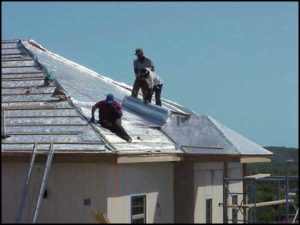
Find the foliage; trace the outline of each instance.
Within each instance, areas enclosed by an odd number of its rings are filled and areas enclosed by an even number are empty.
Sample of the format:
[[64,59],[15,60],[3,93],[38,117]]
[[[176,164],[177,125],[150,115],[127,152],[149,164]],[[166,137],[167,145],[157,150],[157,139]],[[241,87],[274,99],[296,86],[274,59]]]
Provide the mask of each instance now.
[[[283,176],[287,175],[292,176],[299,176],[298,163],[299,157],[298,153],[298,149],[294,148],[278,147],[270,146],[265,148],[273,153],[271,159],[271,163],[255,163],[247,165],[247,175],[255,174],[260,173],[268,173],[272,176]],[[256,202],[260,202],[271,201],[285,198],[284,194],[283,183],[276,182],[272,181],[268,182],[258,183],[256,191]],[[260,207],[256,209],[256,221],[259,223],[273,223],[285,219],[284,215],[285,211],[285,204],[276,205],[264,207]],[[298,179],[290,182],[289,185],[294,188],[298,187]],[[289,213],[294,213],[294,209],[291,205],[290,208]],[[299,197],[297,192],[297,202]]]
[[257,163],[249,164],[248,167],[248,174],[265,173],[269,173],[274,176],[281,175],[286,175],[286,173],[289,175],[294,175],[298,176],[299,172],[298,166],[299,156],[299,152],[297,148],[276,147],[272,146],[263,147],[266,149],[272,152],[273,154],[271,157],[271,163]]

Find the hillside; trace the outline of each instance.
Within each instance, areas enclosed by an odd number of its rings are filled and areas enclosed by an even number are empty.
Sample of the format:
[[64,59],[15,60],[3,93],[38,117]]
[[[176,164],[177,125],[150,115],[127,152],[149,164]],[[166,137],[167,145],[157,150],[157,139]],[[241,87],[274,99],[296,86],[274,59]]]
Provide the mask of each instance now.
[[247,173],[249,174],[260,173],[269,173],[272,175],[286,175],[286,171],[289,175],[298,175],[299,173],[298,165],[299,163],[299,152],[297,148],[291,148],[276,146],[267,146],[263,148],[265,148],[273,153],[274,153],[271,158],[271,163],[259,163],[249,164],[248,167]]

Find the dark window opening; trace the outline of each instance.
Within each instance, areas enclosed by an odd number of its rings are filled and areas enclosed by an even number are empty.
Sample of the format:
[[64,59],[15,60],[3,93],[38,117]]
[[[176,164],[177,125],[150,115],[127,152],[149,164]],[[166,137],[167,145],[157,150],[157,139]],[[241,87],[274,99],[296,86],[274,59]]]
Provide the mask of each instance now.
[[212,199],[206,199],[206,222],[207,224],[211,224],[212,222]]
[[91,200],[89,199],[84,199],[84,205],[86,205],[84,206],[91,205]]
[[138,196],[132,196],[131,199],[131,222],[134,223],[146,223],[146,195],[140,195]]
[[[238,214],[238,210],[237,208],[233,208],[232,211],[232,223],[237,223],[238,217],[237,218]],[[237,195],[233,195],[232,198],[232,205],[237,205],[238,203],[238,199]]]

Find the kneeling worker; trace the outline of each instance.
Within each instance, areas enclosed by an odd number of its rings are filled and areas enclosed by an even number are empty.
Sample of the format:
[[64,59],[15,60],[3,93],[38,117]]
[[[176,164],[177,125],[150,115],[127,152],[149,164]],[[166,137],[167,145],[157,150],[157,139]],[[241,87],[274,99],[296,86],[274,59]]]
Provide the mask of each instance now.
[[[155,95],[156,105],[161,106],[161,94],[162,90],[163,82],[157,73],[154,72],[150,70],[152,69],[146,68],[147,69],[142,69],[140,75],[141,79],[146,81],[148,85],[148,90],[144,90],[142,94],[146,93],[147,97],[143,99],[146,99],[145,103],[151,103],[153,92],[155,92]],[[142,88],[144,88],[143,86]]]
[[105,100],[100,101],[95,104],[92,108],[91,115],[92,113],[91,122],[95,122],[94,115],[96,109],[99,109],[99,122],[102,127],[109,129],[109,130],[128,142],[132,142],[131,138],[127,133],[121,124],[121,118],[123,114],[122,111],[121,105],[115,100],[114,101],[114,97],[112,94],[108,94]]

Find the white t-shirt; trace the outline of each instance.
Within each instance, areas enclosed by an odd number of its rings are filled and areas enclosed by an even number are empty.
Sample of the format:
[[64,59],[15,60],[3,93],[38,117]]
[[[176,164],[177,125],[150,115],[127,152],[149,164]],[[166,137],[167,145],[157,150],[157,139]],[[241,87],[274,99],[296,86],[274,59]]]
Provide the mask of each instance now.
[[163,84],[163,82],[161,78],[160,78],[158,74],[152,71],[150,70],[152,69],[147,68],[145,69],[149,71],[149,76],[145,79],[149,86],[150,89],[151,87],[151,90],[154,86]]

